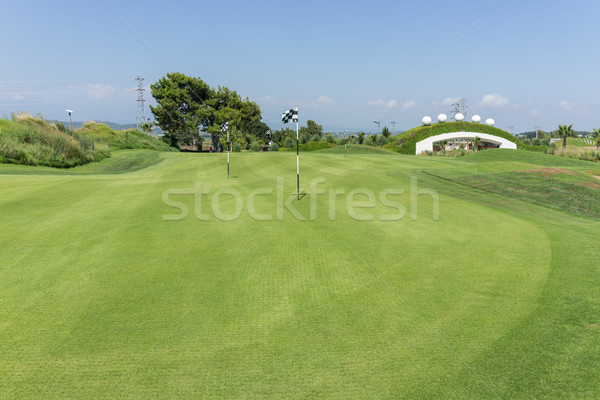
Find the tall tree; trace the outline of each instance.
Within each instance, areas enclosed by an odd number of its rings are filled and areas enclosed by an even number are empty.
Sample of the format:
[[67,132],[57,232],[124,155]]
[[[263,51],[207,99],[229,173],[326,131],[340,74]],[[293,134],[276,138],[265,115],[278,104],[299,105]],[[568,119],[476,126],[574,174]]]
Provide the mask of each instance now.
[[474,151],[478,151],[480,147],[481,143],[481,138],[477,136],[473,138],[472,142]]
[[600,129],[593,129],[592,137],[596,139],[596,151],[600,150]]
[[565,150],[567,145],[567,137],[572,137],[576,136],[576,132],[572,129],[572,125],[559,125],[559,127],[558,131],[559,135],[563,140],[562,149]]
[[211,88],[199,78],[189,77],[180,73],[170,73],[151,86],[152,94],[157,102],[157,106],[151,108],[159,126],[164,130],[167,141],[174,145],[191,144],[202,128],[211,134],[213,146],[217,150],[221,149],[220,138],[222,134],[220,126],[225,122],[229,123],[230,129],[235,128],[240,131],[240,135],[244,135],[250,124],[260,120],[261,114],[259,106],[247,98],[243,99],[235,92],[225,87]]
[[213,93],[210,87],[200,79],[186,76],[180,73],[170,73],[151,85],[152,95],[158,104],[154,107],[149,106],[158,124],[165,133],[165,140],[173,146],[184,144],[188,145],[192,143],[194,136],[198,134],[200,127],[203,123],[203,108]]

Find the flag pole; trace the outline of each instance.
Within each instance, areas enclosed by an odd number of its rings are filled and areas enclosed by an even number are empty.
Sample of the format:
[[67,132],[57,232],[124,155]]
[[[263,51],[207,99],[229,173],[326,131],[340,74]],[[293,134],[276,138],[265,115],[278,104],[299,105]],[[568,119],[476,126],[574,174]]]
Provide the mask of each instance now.
[[228,178],[229,180],[230,172],[230,147],[231,149],[229,138],[229,132],[227,128],[227,147],[228,145],[227,152],[227,170]]
[[299,124],[298,120],[296,121],[297,127],[297,195],[298,200],[300,200],[299,193],[300,195],[299,186]]

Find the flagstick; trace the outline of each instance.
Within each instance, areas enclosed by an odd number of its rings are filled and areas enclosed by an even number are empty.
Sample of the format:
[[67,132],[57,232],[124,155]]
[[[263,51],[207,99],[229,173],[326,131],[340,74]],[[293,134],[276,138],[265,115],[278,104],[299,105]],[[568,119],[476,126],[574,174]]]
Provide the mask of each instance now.
[[228,178],[229,180],[230,170],[230,146],[231,148],[229,141],[229,133],[227,129],[227,141],[228,145],[227,152],[227,170]]
[[299,122],[297,121],[296,120],[297,124],[297,192],[298,200],[300,200],[299,194],[299,127]]

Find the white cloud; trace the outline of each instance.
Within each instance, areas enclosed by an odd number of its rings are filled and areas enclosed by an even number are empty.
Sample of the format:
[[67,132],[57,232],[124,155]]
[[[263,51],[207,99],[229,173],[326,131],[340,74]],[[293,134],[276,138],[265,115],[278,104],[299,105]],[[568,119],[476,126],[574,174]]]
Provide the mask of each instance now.
[[392,108],[396,106],[398,103],[398,101],[394,99],[393,99],[387,102],[381,99],[376,100],[370,101],[368,103],[369,106],[384,106],[388,108]]
[[440,105],[445,106],[450,106],[455,103],[456,103],[461,99],[458,97],[447,97],[441,101]]
[[559,105],[566,111],[570,111],[574,110],[577,106],[577,103],[573,102],[569,102],[569,101],[564,100],[559,103]]
[[331,98],[324,96],[319,96],[315,101],[315,103],[320,104],[330,104],[335,103],[335,100]]
[[404,103],[403,102],[402,108],[404,109],[408,109],[414,107],[416,105],[416,101],[412,100],[410,100]]
[[13,95],[12,99],[16,101],[22,100],[26,97],[20,94],[16,94],[14,95]]
[[85,89],[86,94],[94,99],[98,99],[110,97],[116,90],[116,88],[110,85],[92,84],[88,84]]
[[273,104],[277,104],[279,103],[277,99],[271,96],[264,96],[256,99],[259,102]]
[[496,108],[503,107],[507,106],[509,102],[508,98],[502,96],[497,93],[488,94],[484,95],[479,105],[482,107],[487,107]]
[[540,113],[540,111],[536,109],[532,109],[534,110],[530,110],[532,111],[530,112],[532,116],[538,116]]

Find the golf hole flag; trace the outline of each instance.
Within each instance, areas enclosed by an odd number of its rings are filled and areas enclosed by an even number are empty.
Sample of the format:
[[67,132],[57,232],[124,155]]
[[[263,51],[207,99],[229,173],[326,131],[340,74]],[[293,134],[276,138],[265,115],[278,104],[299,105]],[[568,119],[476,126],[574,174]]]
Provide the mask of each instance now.
[[221,132],[223,133],[227,133],[227,174],[229,180],[230,170],[230,152],[231,144],[229,141],[229,133],[228,122],[226,122],[220,126],[221,128]]
[[285,123],[294,122],[298,122],[298,109],[296,106],[296,108],[285,111],[282,115],[282,121],[285,125]]
[[299,166],[299,139],[298,108],[289,109],[282,114],[282,122],[285,124],[291,122],[296,122],[296,131],[297,153],[297,192],[298,200],[300,200],[299,179],[300,181]]

